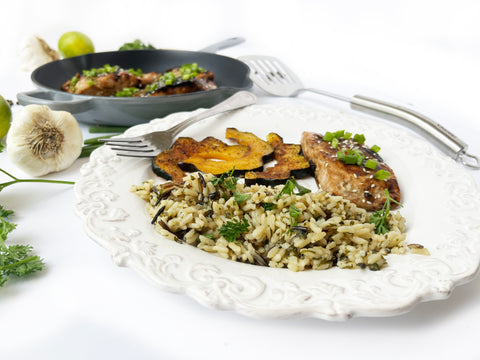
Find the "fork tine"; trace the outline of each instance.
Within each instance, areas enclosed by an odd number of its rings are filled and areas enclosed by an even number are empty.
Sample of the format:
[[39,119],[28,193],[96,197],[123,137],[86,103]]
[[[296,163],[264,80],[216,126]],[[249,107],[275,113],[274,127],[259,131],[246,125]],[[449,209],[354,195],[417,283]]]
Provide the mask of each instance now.
[[150,157],[152,158],[156,156],[157,154],[157,152],[144,153],[142,152],[118,152],[114,153],[118,156],[129,157],[134,157],[145,158]]
[[117,147],[110,147],[112,150],[117,151],[137,152],[138,153],[157,152],[161,152],[157,149],[158,148],[145,146],[139,147],[132,147],[124,146],[121,146]]
[[107,143],[106,145],[113,147],[111,148],[113,149],[117,149],[114,147],[121,147],[127,149],[131,149],[133,150],[138,149],[145,148],[149,146],[149,144],[144,143],[140,142],[137,142],[133,143]]
[[130,137],[114,138],[110,138],[98,139],[99,142],[102,142],[107,144],[110,143],[131,143],[140,142],[144,139],[143,138],[139,136],[137,137]]

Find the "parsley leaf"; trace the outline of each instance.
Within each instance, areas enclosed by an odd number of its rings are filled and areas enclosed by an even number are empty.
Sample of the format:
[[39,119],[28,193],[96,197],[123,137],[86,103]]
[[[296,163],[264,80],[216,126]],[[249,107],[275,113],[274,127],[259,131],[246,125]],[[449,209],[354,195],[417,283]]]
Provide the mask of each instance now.
[[232,191],[235,200],[238,205],[245,201],[251,198],[251,194],[245,194],[239,193],[236,189],[237,184],[239,179],[232,176],[235,169],[234,167],[233,169],[227,172],[223,173],[219,177],[215,177],[210,180],[215,186],[221,186],[228,190]]
[[297,226],[298,224],[298,218],[301,214],[302,213],[301,210],[297,209],[292,203],[289,208],[290,222],[292,227],[293,226]]
[[235,168],[231,168],[233,169],[229,171],[221,174],[219,177],[213,177],[210,181],[214,186],[218,186],[223,185],[226,179],[232,177],[232,176],[234,172]]
[[251,194],[242,194],[236,191],[234,191],[234,198],[237,204],[240,204],[245,201],[251,198]]
[[297,195],[303,195],[307,193],[311,192],[311,190],[298,184],[296,180],[292,178],[293,179],[288,179],[279,194],[275,195],[275,199],[281,198],[280,197],[285,194],[291,195],[294,194],[295,187],[298,190]]
[[229,221],[224,225],[221,227],[219,231],[220,235],[225,237],[225,238],[228,242],[232,242],[236,240],[240,235],[240,234],[244,233],[248,231],[249,225],[248,221],[244,218],[243,218],[241,222],[239,220],[235,219],[231,222]]
[[271,210],[273,210],[275,208],[275,204],[270,202],[266,203],[263,203],[262,201],[261,205],[266,211]]
[[303,195],[311,192],[311,190],[305,187],[304,187],[297,183],[295,179],[292,179],[298,191],[297,194],[299,195]]

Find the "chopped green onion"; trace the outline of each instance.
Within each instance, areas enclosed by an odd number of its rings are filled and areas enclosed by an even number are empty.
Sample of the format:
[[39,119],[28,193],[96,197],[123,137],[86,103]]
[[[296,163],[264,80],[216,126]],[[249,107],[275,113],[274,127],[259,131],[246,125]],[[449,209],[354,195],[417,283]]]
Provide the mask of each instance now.
[[390,175],[390,172],[382,169],[380,169],[375,173],[374,178],[378,180],[383,180],[387,179]]
[[139,90],[138,88],[134,87],[127,87],[129,88],[124,88],[120,91],[117,91],[115,94],[116,97],[133,97]]
[[377,145],[373,145],[370,149],[372,151],[376,153],[377,153],[379,152],[381,148]]
[[360,150],[356,149],[354,151],[357,157],[357,161],[356,163],[359,167],[360,166],[363,164],[365,157],[365,156]]
[[335,138],[339,139],[343,137],[345,133],[345,130],[339,130],[334,133]]
[[355,150],[349,149],[343,149],[337,152],[337,158],[341,161],[348,165],[358,165],[360,166],[363,162],[365,158],[365,156],[360,150],[356,149]]
[[74,89],[79,80],[80,79],[76,76],[73,76],[71,80],[70,79],[70,83],[69,85],[71,89]]
[[135,76],[141,77],[143,75],[143,71],[140,69],[135,69],[131,68],[127,70],[129,73]]
[[353,140],[354,138],[354,142],[355,141],[361,145],[364,144],[365,140],[365,136],[362,134],[355,134]]
[[377,167],[378,163],[378,161],[370,159],[369,160],[368,159],[364,165],[365,167],[366,168],[374,170]]
[[343,136],[345,138],[343,139],[349,140],[351,138],[352,134],[352,133],[349,132],[345,132]]
[[338,147],[339,142],[338,138],[333,138],[331,142],[331,146],[332,148],[337,149]]
[[331,142],[334,137],[335,139],[335,135],[334,134],[330,132],[326,132],[323,137],[323,140],[329,142]]

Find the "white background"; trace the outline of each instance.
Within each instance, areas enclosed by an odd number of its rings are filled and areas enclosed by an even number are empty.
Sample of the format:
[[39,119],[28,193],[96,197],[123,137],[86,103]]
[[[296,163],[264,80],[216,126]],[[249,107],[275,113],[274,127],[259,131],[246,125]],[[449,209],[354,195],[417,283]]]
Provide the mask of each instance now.
[[[12,281],[0,289],[0,334],[2,359],[150,359],[341,358],[368,359],[379,357],[391,359],[420,358],[451,359],[479,359],[478,335],[480,331],[480,285],[478,279],[456,288],[447,300],[419,304],[407,314],[383,318],[355,318],[342,323],[311,319],[269,320],[252,319],[230,312],[206,309],[186,296],[167,293],[154,288],[133,271],[114,266],[107,252],[87,238],[79,219],[74,213],[75,198],[72,187],[55,185],[20,185],[5,189],[0,195],[0,204],[15,211],[17,227],[10,240],[31,243],[47,263],[47,270],[26,281]],[[33,89],[28,73],[21,71],[18,52],[21,41],[32,34],[41,35],[53,48],[64,31],[82,31],[91,37],[98,51],[116,50],[122,44],[138,38],[159,48],[196,50],[227,37],[240,36],[247,40],[244,44],[220,52],[231,57],[252,54],[276,55],[293,69],[306,85],[346,95],[364,94],[408,106],[436,120],[469,144],[470,153],[480,155],[479,85],[480,81],[480,1],[308,1],[304,0],[288,1],[89,1],[74,2],[46,0],[33,2],[7,0],[2,3],[0,27],[0,95],[13,100],[18,92]],[[324,105],[334,108],[340,104],[316,95],[301,95],[300,99],[269,99],[259,92],[259,103],[277,102],[315,106]],[[84,158],[66,171],[47,177],[75,181]],[[27,176],[8,161],[6,154],[0,154],[0,166],[21,177]],[[479,184],[480,171],[468,170]]]

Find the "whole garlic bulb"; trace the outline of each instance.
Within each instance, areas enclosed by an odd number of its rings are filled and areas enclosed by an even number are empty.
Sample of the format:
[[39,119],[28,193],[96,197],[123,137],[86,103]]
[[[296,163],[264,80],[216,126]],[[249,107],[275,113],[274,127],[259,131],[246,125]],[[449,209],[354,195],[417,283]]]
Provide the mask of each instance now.
[[20,48],[20,52],[21,66],[23,70],[29,72],[46,63],[56,60],[60,59],[60,54],[49,46],[46,41],[38,36],[34,35],[24,39]]
[[52,111],[47,105],[27,105],[14,114],[11,126],[7,136],[7,153],[11,161],[27,173],[33,176],[40,176],[65,169],[71,166],[80,155],[83,144],[82,132],[77,121],[71,113],[64,111]]

